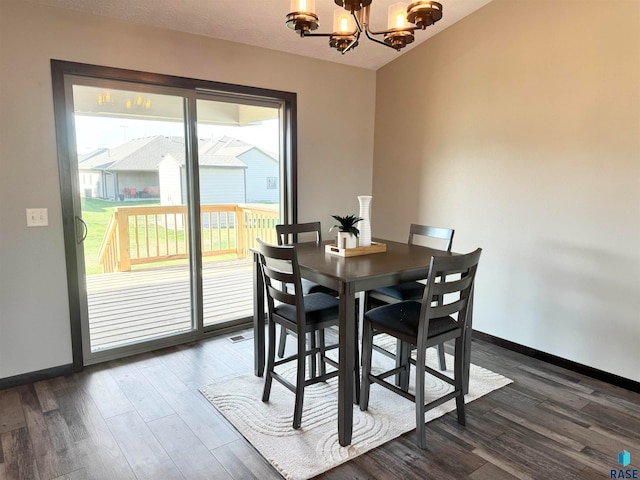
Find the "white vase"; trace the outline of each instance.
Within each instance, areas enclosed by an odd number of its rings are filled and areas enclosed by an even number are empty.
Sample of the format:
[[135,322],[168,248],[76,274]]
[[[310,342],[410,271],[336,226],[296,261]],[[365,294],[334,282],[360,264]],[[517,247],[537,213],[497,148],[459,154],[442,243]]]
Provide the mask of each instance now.
[[357,248],[357,237],[353,233],[347,232],[338,232],[336,240],[336,244],[338,248]]
[[360,232],[359,239],[359,246],[371,246],[371,231],[370,216],[371,204],[372,196],[358,196],[360,207],[359,215],[362,219],[357,226]]

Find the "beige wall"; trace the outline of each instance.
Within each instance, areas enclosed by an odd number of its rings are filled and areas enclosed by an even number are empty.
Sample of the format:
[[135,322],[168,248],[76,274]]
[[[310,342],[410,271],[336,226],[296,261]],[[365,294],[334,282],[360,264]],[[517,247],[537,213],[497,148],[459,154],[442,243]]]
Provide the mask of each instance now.
[[[405,241],[409,222],[456,227],[455,250],[464,251],[484,247],[476,300],[476,329],[625,377],[640,381],[640,276],[640,1],[614,0],[608,3],[571,0],[497,0],[375,73],[251,47],[33,5],[15,0],[0,1],[0,268],[0,379],[71,362],[68,307],[49,64],[51,58],[177,75],[290,91],[298,93],[300,220],[322,219],[329,226],[328,214],[357,210],[356,194],[371,193],[373,172],[373,234]],[[48,207],[50,227],[26,229],[24,209],[29,207]],[[335,114],[349,110],[356,120],[336,126]],[[331,88],[340,83],[363,85],[359,91]],[[373,132],[375,98],[375,143]]]
[[[11,0],[1,0],[0,5],[0,143],[0,310],[0,378],[71,363],[71,351],[64,251],[49,59],[56,59],[183,76],[294,92],[298,93],[299,217],[300,221],[321,219],[327,229],[332,223],[328,213],[357,212],[357,195],[371,193],[374,118],[375,72],[161,29],[152,28]],[[48,207],[50,227],[26,229],[25,211],[27,207]],[[337,125],[334,114],[349,111],[351,122]],[[339,88],[335,85],[360,85],[358,90]]]
[[479,246],[484,248],[478,279],[474,325],[478,330],[631,379],[640,380],[640,103],[640,1],[593,1],[497,0],[378,71],[374,157],[373,210],[373,234],[405,240],[410,222],[455,227],[454,251],[469,251]]

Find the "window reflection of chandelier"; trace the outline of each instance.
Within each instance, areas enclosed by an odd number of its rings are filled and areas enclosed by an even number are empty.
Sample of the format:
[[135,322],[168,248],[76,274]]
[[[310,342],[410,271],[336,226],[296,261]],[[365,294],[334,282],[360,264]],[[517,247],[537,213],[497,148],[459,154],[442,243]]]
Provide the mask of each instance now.
[[110,92],[107,91],[105,94],[99,94],[97,97],[97,101],[98,105],[110,104],[113,103],[113,99]]
[[[140,95],[133,97],[127,97],[124,102],[124,106],[127,110],[136,109],[150,109],[152,104],[150,98],[146,98]],[[103,94],[97,95],[97,102],[98,106],[113,105],[117,104],[115,103],[114,96],[108,91]]]
[[138,108],[142,108],[147,109],[151,108],[151,101],[148,97],[146,99],[139,95],[133,100],[130,98],[128,98],[125,103],[125,107],[128,109]]

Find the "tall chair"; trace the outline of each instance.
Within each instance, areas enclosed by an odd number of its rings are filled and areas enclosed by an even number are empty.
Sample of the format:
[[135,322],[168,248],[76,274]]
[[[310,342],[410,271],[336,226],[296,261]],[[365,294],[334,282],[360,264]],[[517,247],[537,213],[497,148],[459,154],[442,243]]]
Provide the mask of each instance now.
[[[265,283],[268,312],[268,349],[264,388],[262,400],[266,403],[269,399],[272,385],[274,379],[290,390],[295,394],[295,403],[293,419],[293,428],[298,429],[301,424],[304,390],[307,386],[327,380],[338,375],[338,363],[326,356],[327,351],[337,347],[337,343],[327,348],[323,342],[317,347],[308,348],[305,339],[307,333],[312,335],[329,327],[338,325],[339,305],[337,298],[324,293],[311,293],[303,296],[298,260],[295,246],[283,246],[267,245],[258,238],[259,259]],[[296,353],[276,362],[275,356],[276,324],[297,333],[297,346]],[[275,371],[275,367],[296,360],[296,376],[295,385]],[[307,357],[319,355],[322,364],[319,375],[314,369],[310,369],[310,379],[306,373]],[[326,364],[333,366],[336,370],[326,373]],[[292,286],[286,289],[280,288],[283,283]],[[356,385],[359,390],[359,378],[356,376]]]
[[[401,284],[377,289],[370,291],[365,294],[365,311],[375,306],[400,302],[410,300],[421,300],[423,295],[425,286],[420,282],[409,282]],[[409,244],[413,244],[418,243],[416,237],[421,237],[441,240],[445,241],[445,251],[451,252],[453,238],[455,231],[452,229],[414,224],[411,223],[408,241]],[[437,345],[440,365],[441,370],[446,370],[445,352],[443,344]],[[388,354],[387,350],[374,346],[376,350],[384,354]],[[439,302],[439,298],[434,297],[432,301]]]
[[[318,245],[322,244],[321,224],[318,220],[317,222],[312,222],[293,224],[280,224],[276,225],[276,232],[278,245],[289,245],[309,241],[314,242]],[[303,294],[318,293],[325,293],[338,297],[338,292],[303,278],[301,285]],[[278,357],[283,358],[288,330],[283,327],[280,332],[280,337],[278,351]],[[315,346],[315,339],[311,339],[312,346]]]
[[[363,331],[363,365],[360,409],[364,411],[368,408],[371,383],[376,383],[416,403],[417,444],[421,448],[426,448],[425,412],[455,397],[458,422],[465,425],[464,398],[469,369],[470,355],[470,343],[474,281],[481,252],[481,248],[466,255],[439,257],[432,257],[422,301],[404,301],[375,308],[365,313]],[[371,364],[373,345],[373,337],[376,332],[385,333],[400,340],[401,348],[396,353],[400,360],[397,367],[377,375],[371,374]],[[431,347],[455,338],[454,373],[453,379],[426,365],[426,349]],[[454,386],[453,391],[425,404],[425,376],[426,372]],[[415,394],[409,393],[409,374],[411,364],[415,365]],[[399,387],[384,379],[399,373],[402,379]],[[410,354],[412,347],[416,349],[416,360],[412,359]],[[434,296],[444,299],[438,304],[431,301]]]

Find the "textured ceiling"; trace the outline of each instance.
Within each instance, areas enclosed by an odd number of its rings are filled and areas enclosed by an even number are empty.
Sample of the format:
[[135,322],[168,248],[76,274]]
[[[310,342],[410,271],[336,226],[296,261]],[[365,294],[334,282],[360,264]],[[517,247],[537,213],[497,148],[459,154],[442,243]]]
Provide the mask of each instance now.
[[[328,38],[301,38],[285,26],[285,18],[290,9],[290,0],[73,0],[22,0],[34,3],[52,6],[149,25],[272,49],[374,70],[379,68],[489,2],[491,0],[439,0],[443,7],[443,20],[423,31],[416,31],[416,41],[400,53],[394,50],[370,41],[362,36],[358,47],[343,55],[328,46]],[[387,8],[398,0],[373,0],[371,8],[371,29],[382,30],[386,28]],[[316,0],[316,8],[320,24],[319,32],[328,32],[332,30],[333,12],[337,7],[333,0]]]

